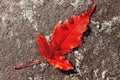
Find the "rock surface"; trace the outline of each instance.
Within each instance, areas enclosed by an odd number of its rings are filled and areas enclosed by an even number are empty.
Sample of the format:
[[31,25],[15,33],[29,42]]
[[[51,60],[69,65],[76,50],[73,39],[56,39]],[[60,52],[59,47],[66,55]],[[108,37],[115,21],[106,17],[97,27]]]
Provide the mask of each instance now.
[[[0,0],[0,80],[119,80],[120,78],[120,4],[119,0],[65,0]],[[36,34],[39,33],[45,36],[48,38],[50,37],[55,25],[59,22],[69,18],[73,15],[79,15],[79,14],[87,11],[93,3],[97,4],[96,10],[95,11],[91,17],[91,21],[89,25],[87,26],[91,29],[89,31],[85,33],[83,45],[78,48],[74,50],[69,54],[68,53],[67,57],[76,68],[77,72],[77,73],[68,75],[63,73],[51,66],[46,62],[45,62],[32,66],[18,70],[16,70],[12,67],[15,65],[28,62],[31,61],[42,58],[38,49],[36,41]]]

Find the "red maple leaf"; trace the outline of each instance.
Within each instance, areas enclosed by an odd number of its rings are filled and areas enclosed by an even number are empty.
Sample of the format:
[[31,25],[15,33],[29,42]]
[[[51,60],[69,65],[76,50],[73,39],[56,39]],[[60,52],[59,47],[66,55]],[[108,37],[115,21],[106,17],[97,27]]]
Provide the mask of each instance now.
[[52,41],[51,43],[46,40],[46,38],[39,34],[37,36],[38,47],[39,47],[41,53],[44,58],[45,59],[40,60],[36,60],[36,61],[30,63],[18,65],[19,66],[14,66],[15,70],[16,69],[32,65],[42,61],[46,60],[53,66],[58,68],[62,70],[70,70],[74,69],[72,65],[70,64],[68,60],[64,58],[64,55],[67,54],[67,53],[72,51],[72,49],[77,47],[82,44],[83,40],[82,41],[83,33],[87,30],[87,26],[89,23],[90,17],[92,13],[93,12],[96,5],[94,4],[88,12],[84,13],[79,16],[72,16],[71,19],[64,21],[63,24],[57,24],[55,27],[52,37]]

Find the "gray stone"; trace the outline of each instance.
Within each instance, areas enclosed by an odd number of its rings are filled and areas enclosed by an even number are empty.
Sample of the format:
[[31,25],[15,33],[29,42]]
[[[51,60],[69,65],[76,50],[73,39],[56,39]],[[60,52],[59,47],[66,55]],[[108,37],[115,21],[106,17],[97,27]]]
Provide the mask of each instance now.
[[[0,0],[0,80],[119,80],[120,78],[120,5],[120,1],[118,0],[63,0]],[[24,68],[19,70],[16,70],[12,67],[15,65],[32,61],[39,59],[42,59],[42,56],[41,56],[37,46],[36,38],[36,34],[39,33],[45,36],[49,39],[53,31],[54,27],[57,23],[62,21],[62,23],[65,19],[69,19],[72,15],[78,15],[87,11],[93,3],[97,4],[97,5],[96,9],[91,17],[91,21],[89,25],[88,26],[91,30],[89,36],[87,32],[87,36],[82,37],[84,38],[84,43],[78,48],[73,51],[67,55],[67,57],[74,66],[75,66],[78,73],[74,74],[69,74],[71,75],[64,74],[57,69],[47,63],[47,61],[36,65]]]

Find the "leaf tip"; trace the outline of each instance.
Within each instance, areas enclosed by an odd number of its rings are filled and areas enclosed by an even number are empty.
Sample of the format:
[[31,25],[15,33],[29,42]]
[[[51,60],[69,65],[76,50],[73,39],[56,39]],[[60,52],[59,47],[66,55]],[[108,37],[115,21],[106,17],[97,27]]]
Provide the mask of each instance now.
[[87,13],[89,17],[93,12],[95,10],[96,4],[93,4],[89,11]]

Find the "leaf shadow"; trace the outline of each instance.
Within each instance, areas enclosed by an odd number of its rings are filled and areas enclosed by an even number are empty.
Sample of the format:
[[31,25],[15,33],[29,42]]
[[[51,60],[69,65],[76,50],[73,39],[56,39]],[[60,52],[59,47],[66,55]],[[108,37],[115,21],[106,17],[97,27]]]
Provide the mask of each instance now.
[[64,74],[70,75],[71,74],[77,74],[78,73],[76,69],[66,71],[64,70],[60,70],[60,69],[58,70]]
[[85,36],[86,37],[90,36],[91,32],[91,30],[89,26],[88,26],[87,30],[84,32],[83,37]]

